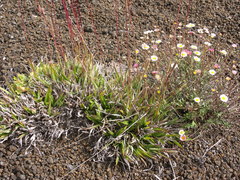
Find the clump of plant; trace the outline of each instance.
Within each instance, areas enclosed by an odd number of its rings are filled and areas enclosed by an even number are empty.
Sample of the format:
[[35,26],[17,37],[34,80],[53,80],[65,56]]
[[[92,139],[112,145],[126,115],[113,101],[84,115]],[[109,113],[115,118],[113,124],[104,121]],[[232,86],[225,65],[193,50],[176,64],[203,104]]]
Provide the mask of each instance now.
[[[2,142],[8,139],[12,139],[35,147],[40,140],[51,141],[63,137],[75,136],[83,132],[90,137],[94,137],[95,141],[91,141],[94,151],[94,157],[102,161],[113,158],[117,164],[120,160],[128,164],[133,163],[144,162],[158,155],[164,156],[165,152],[174,151],[176,145],[181,147],[180,141],[191,140],[191,135],[187,133],[190,128],[198,127],[207,122],[219,122],[230,115],[239,112],[239,94],[238,79],[239,73],[237,67],[239,53],[236,45],[228,49],[224,49],[214,40],[216,34],[210,33],[207,27],[196,29],[195,24],[190,23],[183,26],[181,23],[176,23],[176,34],[162,37],[159,29],[145,31],[140,44],[141,48],[136,49],[134,60],[129,56],[127,70],[117,71],[118,67],[110,67],[113,73],[109,74],[105,71],[105,67],[98,66],[89,51],[77,52],[75,58],[66,58],[55,63],[41,63],[37,65],[32,64],[30,74],[19,74],[7,88],[0,88],[0,138]],[[73,44],[75,36],[83,45],[85,42],[83,36],[80,17],[78,17],[79,9],[74,7],[79,3],[68,1],[74,17],[70,17],[67,5],[67,1],[63,0],[62,3],[66,17],[70,39]],[[56,48],[63,58],[66,52],[58,41],[57,28],[53,21],[53,13],[49,17],[42,6],[38,3],[38,9],[44,20],[45,24],[51,26],[50,32]],[[55,4],[49,2],[51,10],[55,8]],[[77,28],[74,28],[71,19],[75,20]]]
[[[174,151],[174,144],[181,147],[180,141],[191,140],[187,135],[189,128],[198,127],[207,122],[219,122],[229,115],[239,111],[239,96],[237,96],[238,89],[236,85],[238,72],[235,58],[228,60],[231,55],[229,51],[212,47],[212,39],[215,34],[209,34],[208,29],[188,30],[196,25],[189,24],[185,27],[179,26],[182,30],[182,35],[170,37],[170,41],[161,41],[158,29],[144,32],[145,42],[141,44],[142,50],[136,50],[136,59],[129,59],[131,66],[125,71],[118,71],[116,67],[111,67],[114,73],[104,76],[105,68],[94,63],[92,55],[85,52],[73,59],[69,58],[55,63],[41,63],[37,65],[31,65],[31,70],[29,74],[19,74],[7,88],[0,88],[0,137],[2,141],[12,139],[32,146],[43,140],[52,141],[64,136],[73,136],[80,132],[85,132],[89,137],[93,136],[95,140],[92,145],[94,150],[94,156],[99,160],[105,160],[109,158],[114,158],[117,164],[120,160],[130,165],[130,163],[144,162],[158,155],[164,156],[164,152]],[[189,38],[182,38],[185,34]],[[232,51],[234,56],[237,51]],[[154,38],[150,42],[146,41]],[[204,40],[204,44],[199,43]]]
[[[29,74],[20,74],[10,83],[6,89],[0,87],[0,109],[1,125],[0,138],[4,141],[9,138],[18,139],[22,144],[22,140],[24,140],[32,145],[39,140],[45,139],[52,140],[59,137],[64,134],[67,136],[74,133],[79,126],[85,122],[81,120],[82,113],[78,106],[82,103],[82,99],[87,93],[94,92],[95,88],[99,88],[104,85],[104,81],[103,77],[99,75],[90,62],[90,56],[87,62],[82,63],[76,59],[72,60],[55,63],[41,63],[37,65],[32,64],[31,67],[32,68]],[[80,116],[80,120],[76,118]]]

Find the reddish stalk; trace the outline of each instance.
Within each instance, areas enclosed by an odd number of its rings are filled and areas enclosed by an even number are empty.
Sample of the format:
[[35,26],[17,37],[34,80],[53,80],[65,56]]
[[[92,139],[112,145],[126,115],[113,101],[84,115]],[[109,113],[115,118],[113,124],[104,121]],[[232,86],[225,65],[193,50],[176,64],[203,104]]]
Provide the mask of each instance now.
[[127,51],[128,67],[131,68],[130,56],[129,47],[128,49],[129,43],[129,30],[130,32],[129,26],[131,22],[130,23],[131,19],[130,21],[129,9],[130,5],[129,0],[126,0],[125,3],[126,11],[126,15],[125,17],[126,21],[125,25],[126,33],[126,39]]
[[57,45],[56,48],[58,48],[61,56],[62,56],[63,59],[65,56],[65,50],[63,46],[62,45],[61,41],[62,37],[56,22],[55,20],[57,20],[53,17],[56,17],[56,11],[53,10],[56,9],[55,3],[54,0],[52,0],[51,3],[51,14],[52,30],[52,34],[54,35],[53,37],[55,38],[56,44]]
[[119,5],[119,0],[116,0],[116,3],[114,4],[115,6],[115,10],[116,24],[116,33],[117,47],[119,57],[120,59],[120,45],[118,36],[119,34],[119,15],[118,11]]
[[47,5],[50,6],[51,10],[50,22],[48,21],[46,16],[45,13],[44,8],[41,7],[38,1],[36,1],[38,6],[38,9],[37,9],[39,13],[43,19],[44,22],[46,26],[49,25],[48,28],[48,30],[46,30],[47,34],[49,32],[51,36],[54,43],[55,49],[56,47],[57,52],[59,52],[62,57],[63,57],[63,59],[65,54],[64,49],[60,43],[59,45],[57,40],[60,38],[55,34],[60,34],[56,32],[56,23],[54,21],[53,15],[54,17],[53,11],[54,13],[53,8],[55,7],[54,4],[53,0],[51,3],[49,1],[45,1],[49,4]]
[[74,37],[74,35],[73,28],[69,13],[66,2],[66,0],[62,0],[62,3],[64,10],[67,23],[70,37],[73,43]]
[[[77,29],[79,34],[79,38],[82,43],[83,40],[82,38],[83,36],[82,24],[81,19],[81,12],[79,7],[77,8],[76,8],[79,2],[77,1],[79,0],[75,0],[72,4],[71,2],[70,5],[71,9],[72,9],[76,24],[77,24]],[[79,17],[78,15],[79,13]]]

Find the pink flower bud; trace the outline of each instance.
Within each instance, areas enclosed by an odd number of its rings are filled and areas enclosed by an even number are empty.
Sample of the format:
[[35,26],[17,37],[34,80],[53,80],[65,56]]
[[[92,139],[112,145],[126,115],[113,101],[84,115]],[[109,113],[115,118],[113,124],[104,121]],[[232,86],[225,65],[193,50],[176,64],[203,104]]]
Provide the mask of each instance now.
[[152,71],[153,76],[154,75],[160,73],[157,71]]
[[133,68],[138,68],[139,66],[139,64],[135,63],[133,66]]
[[232,72],[235,76],[237,73],[237,71],[236,70],[232,70]]
[[208,49],[210,52],[214,52],[214,50],[215,49],[212,48]]
[[185,52],[189,55],[193,54],[192,53],[192,51],[187,50],[189,49],[184,49],[183,52]]
[[214,67],[215,69],[219,69],[220,67],[220,65],[219,64],[215,64]]

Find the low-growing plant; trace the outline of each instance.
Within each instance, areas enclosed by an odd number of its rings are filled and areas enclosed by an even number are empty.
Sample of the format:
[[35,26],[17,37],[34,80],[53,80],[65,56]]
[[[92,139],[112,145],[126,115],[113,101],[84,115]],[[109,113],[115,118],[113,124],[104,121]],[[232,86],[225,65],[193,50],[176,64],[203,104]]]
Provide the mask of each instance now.
[[[176,33],[167,37],[160,34],[161,30],[157,28],[143,32],[141,39],[145,42],[140,42],[139,47],[134,53],[135,58],[127,59],[128,69],[118,71],[119,67],[107,67],[96,62],[88,48],[82,47],[83,51],[77,51],[75,58],[68,57],[55,63],[41,63],[37,65],[31,64],[31,71],[27,74],[20,74],[5,88],[0,88],[0,138],[2,142],[8,139],[16,140],[33,147],[41,140],[51,141],[64,136],[75,136],[79,133],[84,133],[95,139],[90,143],[93,147],[95,159],[103,161],[113,157],[117,165],[121,161],[129,165],[140,161],[144,162],[158,155],[164,156],[165,152],[175,151],[177,146],[181,147],[181,141],[192,140],[188,130],[198,127],[208,122],[219,122],[239,112],[239,73],[237,67],[239,59],[239,52],[235,45],[227,50],[223,49],[215,38],[216,34],[210,32],[206,27],[197,29],[195,24],[191,23],[187,24],[176,23],[177,29]],[[63,2],[71,38],[73,42],[74,30],[65,0]],[[113,72],[108,75],[108,69]],[[80,32],[80,39],[84,40]],[[66,55],[62,52],[62,57]]]
[[[189,139],[183,130],[198,127],[209,121],[220,121],[237,102],[234,96],[237,90],[233,87],[234,78],[228,81],[224,77],[228,66],[226,60],[227,56],[225,51],[217,50],[219,54],[212,55],[206,44],[202,46],[197,40],[194,44],[190,44],[194,37],[182,43],[178,43],[168,52],[160,50],[164,43],[159,39],[152,41],[152,45],[142,44],[143,57],[150,57],[145,59],[141,59],[140,50],[136,50],[137,57],[133,66],[124,71],[118,71],[116,67],[110,67],[115,71],[110,75],[104,75],[105,68],[94,63],[91,55],[86,55],[84,61],[78,56],[74,59],[68,59],[54,63],[41,63],[37,65],[31,65],[32,69],[29,74],[19,74],[6,89],[1,88],[0,114],[1,120],[1,137],[3,141],[9,138],[24,140],[32,145],[42,139],[51,140],[72,134],[77,131],[88,132],[89,136],[93,135],[96,141],[93,145],[95,154],[98,160],[104,160],[114,157],[117,164],[121,159],[128,164],[141,160],[144,162],[158,154],[163,156],[164,152],[173,151],[175,148],[167,148],[171,143],[181,147],[179,140],[184,141]],[[158,30],[145,32],[146,36]],[[169,52],[175,54],[170,56]]]

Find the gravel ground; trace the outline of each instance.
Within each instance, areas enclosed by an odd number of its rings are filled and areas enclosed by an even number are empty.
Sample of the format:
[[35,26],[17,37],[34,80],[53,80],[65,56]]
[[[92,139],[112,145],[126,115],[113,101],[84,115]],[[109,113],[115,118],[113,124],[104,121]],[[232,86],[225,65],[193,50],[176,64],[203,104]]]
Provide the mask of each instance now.
[[[43,143],[38,145],[38,149],[30,150],[26,152],[26,148],[20,148],[11,142],[6,142],[0,145],[0,179],[88,179],[110,179],[114,180],[121,179],[186,179],[230,179],[228,180],[240,179],[240,129],[239,118],[234,121],[232,126],[214,125],[204,129],[197,130],[192,136],[195,140],[187,143],[183,143],[183,149],[179,149],[178,153],[173,154],[169,154],[170,159],[158,158],[153,162],[154,166],[150,169],[144,169],[143,166],[135,167],[130,171],[104,163],[94,162],[91,160],[84,163],[90,156],[90,148],[89,144],[90,140],[79,141],[80,138],[60,140],[50,145]],[[178,8],[176,1],[170,0],[148,0],[147,2],[142,0],[132,1],[131,15],[132,19],[132,30],[127,41],[124,25],[126,18],[124,10],[124,2],[120,1],[106,0],[92,1],[89,4],[85,3],[81,3],[83,28],[90,48],[94,51],[101,49],[98,57],[106,61],[110,61],[118,59],[120,55],[126,55],[127,49],[134,49],[143,31],[159,26],[167,34],[171,33],[169,25],[176,19]],[[5,0],[0,0],[0,82],[2,85],[14,75],[20,72],[24,72],[28,69],[27,62],[30,60],[37,62],[46,58],[55,59],[56,56],[52,40],[48,38],[44,24],[33,3],[29,1]],[[208,0],[191,0],[191,9],[189,12],[189,19],[198,24],[205,25],[220,35],[218,40],[226,44],[236,43],[240,43],[240,4],[239,0],[230,0],[232,1],[218,0],[214,1]],[[62,44],[67,47],[69,43],[67,28],[60,26],[60,31],[62,35]],[[58,12],[58,21],[61,25],[65,24],[63,11],[56,0],[56,5]],[[119,7],[119,31],[116,31],[116,24],[115,7]],[[183,3],[180,16],[180,20],[185,18],[187,3]],[[94,20],[95,27],[91,27],[92,17]],[[89,9],[94,9],[91,17]],[[120,51],[118,48],[118,41],[119,39]],[[95,28],[97,33],[94,33]]]

